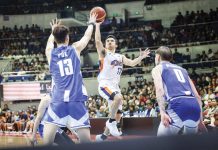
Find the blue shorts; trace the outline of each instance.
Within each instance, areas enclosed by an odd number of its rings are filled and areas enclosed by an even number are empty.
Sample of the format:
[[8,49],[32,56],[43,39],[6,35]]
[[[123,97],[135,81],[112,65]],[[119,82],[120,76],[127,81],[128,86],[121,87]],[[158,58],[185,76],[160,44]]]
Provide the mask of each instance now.
[[170,101],[166,110],[167,113],[171,119],[171,122],[169,127],[164,127],[161,121],[158,131],[158,136],[165,135],[175,135],[179,133],[179,131],[182,131],[183,134],[192,134],[197,132],[198,126],[200,120],[201,110],[198,102],[196,98],[194,97],[180,96],[182,97],[175,98]]
[[[200,116],[201,110],[198,102],[196,98],[192,97],[181,97],[177,98],[173,99],[175,100],[170,101],[168,107],[167,112],[171,117],[171,114],[175,113],[174,115],[176,114],[182,122],[185,122],[189,120],[196,122],[198,122],[200,118]],[[171,118],[174,119],[174,117]],[[175,121],[174,123],[176,123]]]
[[75,101],[71,101],[73,102],[51,102],[48,108],[47,115],[48,115],[45,121],[46,122],[55,124],[59,126],[60,127],[67,127],[73,130],[86,127],[90,127],[90,124],[88,111],[86,105],[85,107],[85,102]]

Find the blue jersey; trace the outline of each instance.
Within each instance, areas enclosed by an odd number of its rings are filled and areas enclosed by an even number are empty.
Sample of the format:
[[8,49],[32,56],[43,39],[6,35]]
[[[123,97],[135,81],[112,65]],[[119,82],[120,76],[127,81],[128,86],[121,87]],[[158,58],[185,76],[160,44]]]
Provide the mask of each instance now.
[[61,102],[80,101],[86,101],[87,99],[87,93],[85,88],[83,84],[83,81],[80,66],[80,60],[78,55],[77,54],[75,49],[71,46],[60,46],[60,47],[53,49],[51,55],[50,67],[50,71],[52,75],[52,81],[54,84],[54,86],[52,90],[52,102]]
[[173,98],[180,96],[193,96],[194,98],[194,94],[191,88],[190,82],[189,81],[189,77],[187,71],[181,67],[174,64],[172,64],[168,62],[161,62],[160,64],[162,68],[162,77],[165,94],[165,97],[167,101]]

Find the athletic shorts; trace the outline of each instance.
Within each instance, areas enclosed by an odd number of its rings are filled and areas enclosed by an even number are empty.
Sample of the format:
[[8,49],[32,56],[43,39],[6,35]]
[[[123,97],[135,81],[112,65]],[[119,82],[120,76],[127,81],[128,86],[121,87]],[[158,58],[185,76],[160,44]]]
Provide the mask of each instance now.
[[[109,109],[111,105],[114,97],[116,94],[120,94],[121,95],[120,89],[118,85],[112,85],[105,83],[103,84],[99,84],[98,89],[98,91],[101,97],[102,97],[108,101],[108,103]],[[119,107],[119,110],[122,110],[122,102]]]
[[175,135],[179,133],[181,130],[182,134],[192,134],[197,133],[199,121],[200,121],[201,110],[198,102],[196,98],[193,97],[181,96],[170,100],[168,107],[166,110],[167,113],[171,119],[171,122],[169,127],[164,127],[161,121],[158,131],[158,134],[159,136],[164,135]]
[[90,124],[88,111],[86,105],[85,107],[85,102],[75,101],[71,101],[73,102],[51,102],[48,108],[47,115],[48,115],[45,121],[46,122],[55,124],[59,126],[60,127],[67,127],[73,130],[86,127],[90,127]]

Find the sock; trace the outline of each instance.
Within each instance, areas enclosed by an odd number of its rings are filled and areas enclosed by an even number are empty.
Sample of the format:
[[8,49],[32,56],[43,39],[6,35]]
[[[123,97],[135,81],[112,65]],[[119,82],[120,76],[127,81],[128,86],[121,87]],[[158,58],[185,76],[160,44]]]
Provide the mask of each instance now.
[[118,129],[121,128],[121,123],[119,123],[121,122],[117,123],[117,127]]
[[113,123],[111,122],[116,121],[115,119],[111,119],[110,117],[109,122],[109,123]]

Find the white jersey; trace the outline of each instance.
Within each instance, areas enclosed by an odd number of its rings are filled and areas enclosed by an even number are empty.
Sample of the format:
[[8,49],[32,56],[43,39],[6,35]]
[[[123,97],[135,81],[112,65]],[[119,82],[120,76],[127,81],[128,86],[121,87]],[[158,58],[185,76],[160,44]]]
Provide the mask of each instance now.
[[98,82],[101,83],[103,81],[109,81],[110,83],[119,84],[120,80],[120,78],[123,68],[123,64],[122,55],[117,53],[106,52],[106,53],[105,57],[101,60],[100,59],[99,69],[100,67],[100,72],[98,76]]

